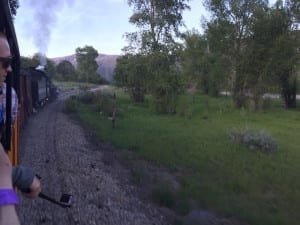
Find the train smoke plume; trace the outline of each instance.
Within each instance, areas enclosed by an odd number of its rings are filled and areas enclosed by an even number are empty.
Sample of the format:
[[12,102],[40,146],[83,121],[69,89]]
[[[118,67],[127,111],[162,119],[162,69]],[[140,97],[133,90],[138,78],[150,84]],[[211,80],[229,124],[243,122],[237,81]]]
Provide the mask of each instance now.
[[62,7],[63,7],[65,3],[71,4],[74,0],[30,0],[29,2],[33,9],[33,19],[32,23],[28,26],[32,28],[32,34],[34,39],[34,43],[36,47],[37,47],[39,51],[40,65],[46,65],[46,57],[49,41],[50,43],[52,29],[56,26],[57,14]]

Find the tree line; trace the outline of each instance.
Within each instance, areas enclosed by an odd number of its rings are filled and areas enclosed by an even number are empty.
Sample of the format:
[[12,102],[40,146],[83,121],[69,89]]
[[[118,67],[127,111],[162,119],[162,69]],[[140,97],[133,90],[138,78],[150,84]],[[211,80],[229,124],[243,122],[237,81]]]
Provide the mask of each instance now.
[[[50,59],[46,59],[45,69],[52,78],[59,81],[75,81],[80,82],[101,84],[106,82],[97,72],[98,65],[95,59],[98,55],[98,51],[91,46],[80,47],[76,48],[75,53],[76,61],[76,65],[73,65],[69,60],[63,60],[56,65],[55,62]],[[21,57],[21,68],[36,67],[41,64],[40,62],[41,57],[46,57],[41,55],[37,53],[32,57]]]
[[[278,1],[270,7],[267,0],[205,0],[204,5],[211,15],[211,19],[203,23],[204,31],[202,35],[196,30],[181,33],[179,28],[184,25],[182,15],[183,11],[189,9],[188,0],[164,0],[128,0],[129,6],[134,10],[129,22],[136,26],[137,31],[125,34],[129,44],[123,48],[124,55],[118,59],[114,77],[116,84],[126,88],[134,102],[143,102],[147,94],[152,95],[157,111],[171,113],[176,111],[176,103],[179,95],[188,89],[196,90],[208,95],[217,96],[223,91],[230,92],[235,108],[252,108],[256,110],[262,107],[264,93],[281,93],[286,107],[291,108],[296,107],[296,97],[297,83],[299,79],[300,37],[299,23],[300,19],[300,4],[298,0]],[[177,40],[183,39],[183,43]]]

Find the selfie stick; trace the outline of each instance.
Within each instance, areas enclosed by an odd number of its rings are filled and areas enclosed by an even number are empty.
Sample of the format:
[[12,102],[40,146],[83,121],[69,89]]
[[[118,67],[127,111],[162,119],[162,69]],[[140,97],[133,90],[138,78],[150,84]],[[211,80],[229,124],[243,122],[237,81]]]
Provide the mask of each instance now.
[[43,199],[47,200],[53,203],[65,208],[70,207],[71,207],[71,205],[72,195],[67,194],[63,194],[61,197],[60,201],[57,201],[57,200],[42,193],[41,194],[40,192],[38,196]]

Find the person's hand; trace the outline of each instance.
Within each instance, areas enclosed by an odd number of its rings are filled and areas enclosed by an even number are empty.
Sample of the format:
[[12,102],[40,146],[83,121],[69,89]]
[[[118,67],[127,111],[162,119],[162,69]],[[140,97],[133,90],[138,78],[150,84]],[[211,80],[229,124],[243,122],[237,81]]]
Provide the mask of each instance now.
[[5,152],[3,147],[1,143],[0,144],[0,188],[3,189],[11,189],[12,187],[12,181],[11,177],[12,171],[12,166],[10,161],[6,153]]
[[28,198],[33,198],[38,197],[38,196],[41,191],[41,184],[39,178],[38,178],[35,176],[32,183],[31,184],[30,189],[29,187],[30,191],[29,193],[24,193],[24,196]]
[[[1,143],[0,144],[0,188],[2,192],[2,194],[6,193],[7,196],[7,192],[7,191],[12,190],[12,166],[10,161]],[[1,201],[2,203],[0,209],[0,225],[20,225],[20,224],[15,208],[15,201],[14,203],[10,202],[12,199],[11,192],[8,196],[9,197],[4,197],[4,201],[5,202]],[[10,201],[7,202],[8,198]],[[17,195],[16,198],[17,200]]]

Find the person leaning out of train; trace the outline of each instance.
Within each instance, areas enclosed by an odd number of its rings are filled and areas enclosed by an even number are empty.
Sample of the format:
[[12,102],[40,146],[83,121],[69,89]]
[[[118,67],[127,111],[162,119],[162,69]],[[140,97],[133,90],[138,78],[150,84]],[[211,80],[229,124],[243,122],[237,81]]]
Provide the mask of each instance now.
[[[33,171],[29,168],[20,166],[17,166],[12,168],[12,181],[14,186],[21,190],[26,190],[27,193],[24,193],[25,196],[29,198],[36,198],[41,191],[41,184],[38,178]],[[5,121],[5,112],[6,112],[5,108],[4,99],[6,99],[6,89],[5,80],[8,73],[12,72],[11,61],[12,59],[9,45],[5,34],[0,33],[0,87],[2,90],[2,97],[0,94],[0,123]],[[12,88],[12,122],[16,118],[18,105],[17,96],[14,90]]]
[[18,197],[13,189],[12,181],[11,176],[12,172],[12,168],[11,163],[8,157],[3,148],[2,144],[0,144],[0,225],[20,225],[19,220],[16,212],[15,205],[18,204]]

